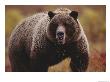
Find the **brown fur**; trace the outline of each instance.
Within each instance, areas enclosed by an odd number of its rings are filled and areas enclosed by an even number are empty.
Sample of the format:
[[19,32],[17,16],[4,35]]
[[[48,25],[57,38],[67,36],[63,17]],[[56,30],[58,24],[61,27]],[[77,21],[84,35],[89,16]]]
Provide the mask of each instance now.
[[[54,16],[50,18],[48,14],[46,13],[40,13],[32,16],[25,19],[19,24],[16,27],[12,33],[12,34],[9,41],[9,45],[8,49],[11,63],[12,67],[12,71],[48,71],[48,67],[51,65],[57,64],[67,57],[69,57],[71,58],[71,62],[70,64],[72,71],[86,71],[88,64],[88,59],[89,61],[88,54],[89,54],[88,45],[87,39],[83,31],[82,27],[79,22],[76,18],[73,18],[77,15],[74,16],[74,12],[72,16],[70,16],[71,10],[64,8],[66,9],[61,8],[54,11],[55,15],[51,13],[49,14]],[[63,45],[61,45],[57,44],[55,36],[56,30],[56,29],[59,25],[63,25],[66,30],[66,43]]]

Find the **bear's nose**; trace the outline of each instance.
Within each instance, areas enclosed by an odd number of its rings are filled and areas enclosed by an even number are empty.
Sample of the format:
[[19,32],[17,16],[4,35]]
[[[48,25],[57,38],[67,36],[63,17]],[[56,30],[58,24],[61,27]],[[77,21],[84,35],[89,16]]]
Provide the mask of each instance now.
[[63,40],[64,34],[64,32],[57,32],[57,35],[59,40]]

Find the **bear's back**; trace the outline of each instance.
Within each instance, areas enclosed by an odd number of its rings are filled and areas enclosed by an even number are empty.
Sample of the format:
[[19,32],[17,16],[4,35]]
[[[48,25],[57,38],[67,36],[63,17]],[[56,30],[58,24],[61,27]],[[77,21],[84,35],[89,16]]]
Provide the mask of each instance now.
[[30,48],[30,47],[32,43],[33,32],[34,28],[38,28],[39,27],[34,27],[39,23],[40,19],[41,21],[43,17],[47,16],[47,14],[45,13],[39,13],[37,14],[36,14],[26,18],[19,23],[15,28],[12,33],[9,41],[9,47],[10,49],[13,45],[13,48],[17,46],[18,47],[22,45],[26,45],[24,46],[28,48],[26,49]]

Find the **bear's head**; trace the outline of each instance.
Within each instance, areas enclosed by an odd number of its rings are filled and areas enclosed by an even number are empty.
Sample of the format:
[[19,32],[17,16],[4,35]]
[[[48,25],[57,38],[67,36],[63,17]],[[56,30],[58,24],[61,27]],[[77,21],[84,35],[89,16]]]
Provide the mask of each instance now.
[[74,41],[77,40],[78,36],[80,35],[80,31],[81,31],[77,20],[78,16],[78,12],[76,11],[70,11],[72,12],[69,11],[68,13],[64,11],[63,12],[60,10],[62,12],[58,13],[60,12],[56,13],[51,11],[48,12],[49,19],[50,17],[50,22],[48,26],[47,33],[47,35],[50,41],[51,40],[53,42],[60,44],[66,44]]

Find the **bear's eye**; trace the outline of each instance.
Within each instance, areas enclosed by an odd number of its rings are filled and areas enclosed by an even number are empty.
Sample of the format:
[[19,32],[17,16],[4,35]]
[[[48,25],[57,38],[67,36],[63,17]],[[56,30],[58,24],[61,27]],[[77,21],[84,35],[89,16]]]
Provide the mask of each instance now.
[[58,27],[58,24],[56,23],[52,23],[49,25],[53,28]]
[[51,36],[55,37],[56,35],[56,30],[58,26],[58,24],[53,22],[51,22],[49,26],[49,31],[51,35]]
[[71,37],[72,37],[75,32],[75,29],[73,24],[70,24],[64,23],[66,30],[67,35]]
[[66,27],[67,27],[71,26],[67,23],[64,23],[65,28]]
[[73,30],[74,28],[74,24],[71,23],[67,24],[69,23],[64,23],[64,26],[68,29]]

